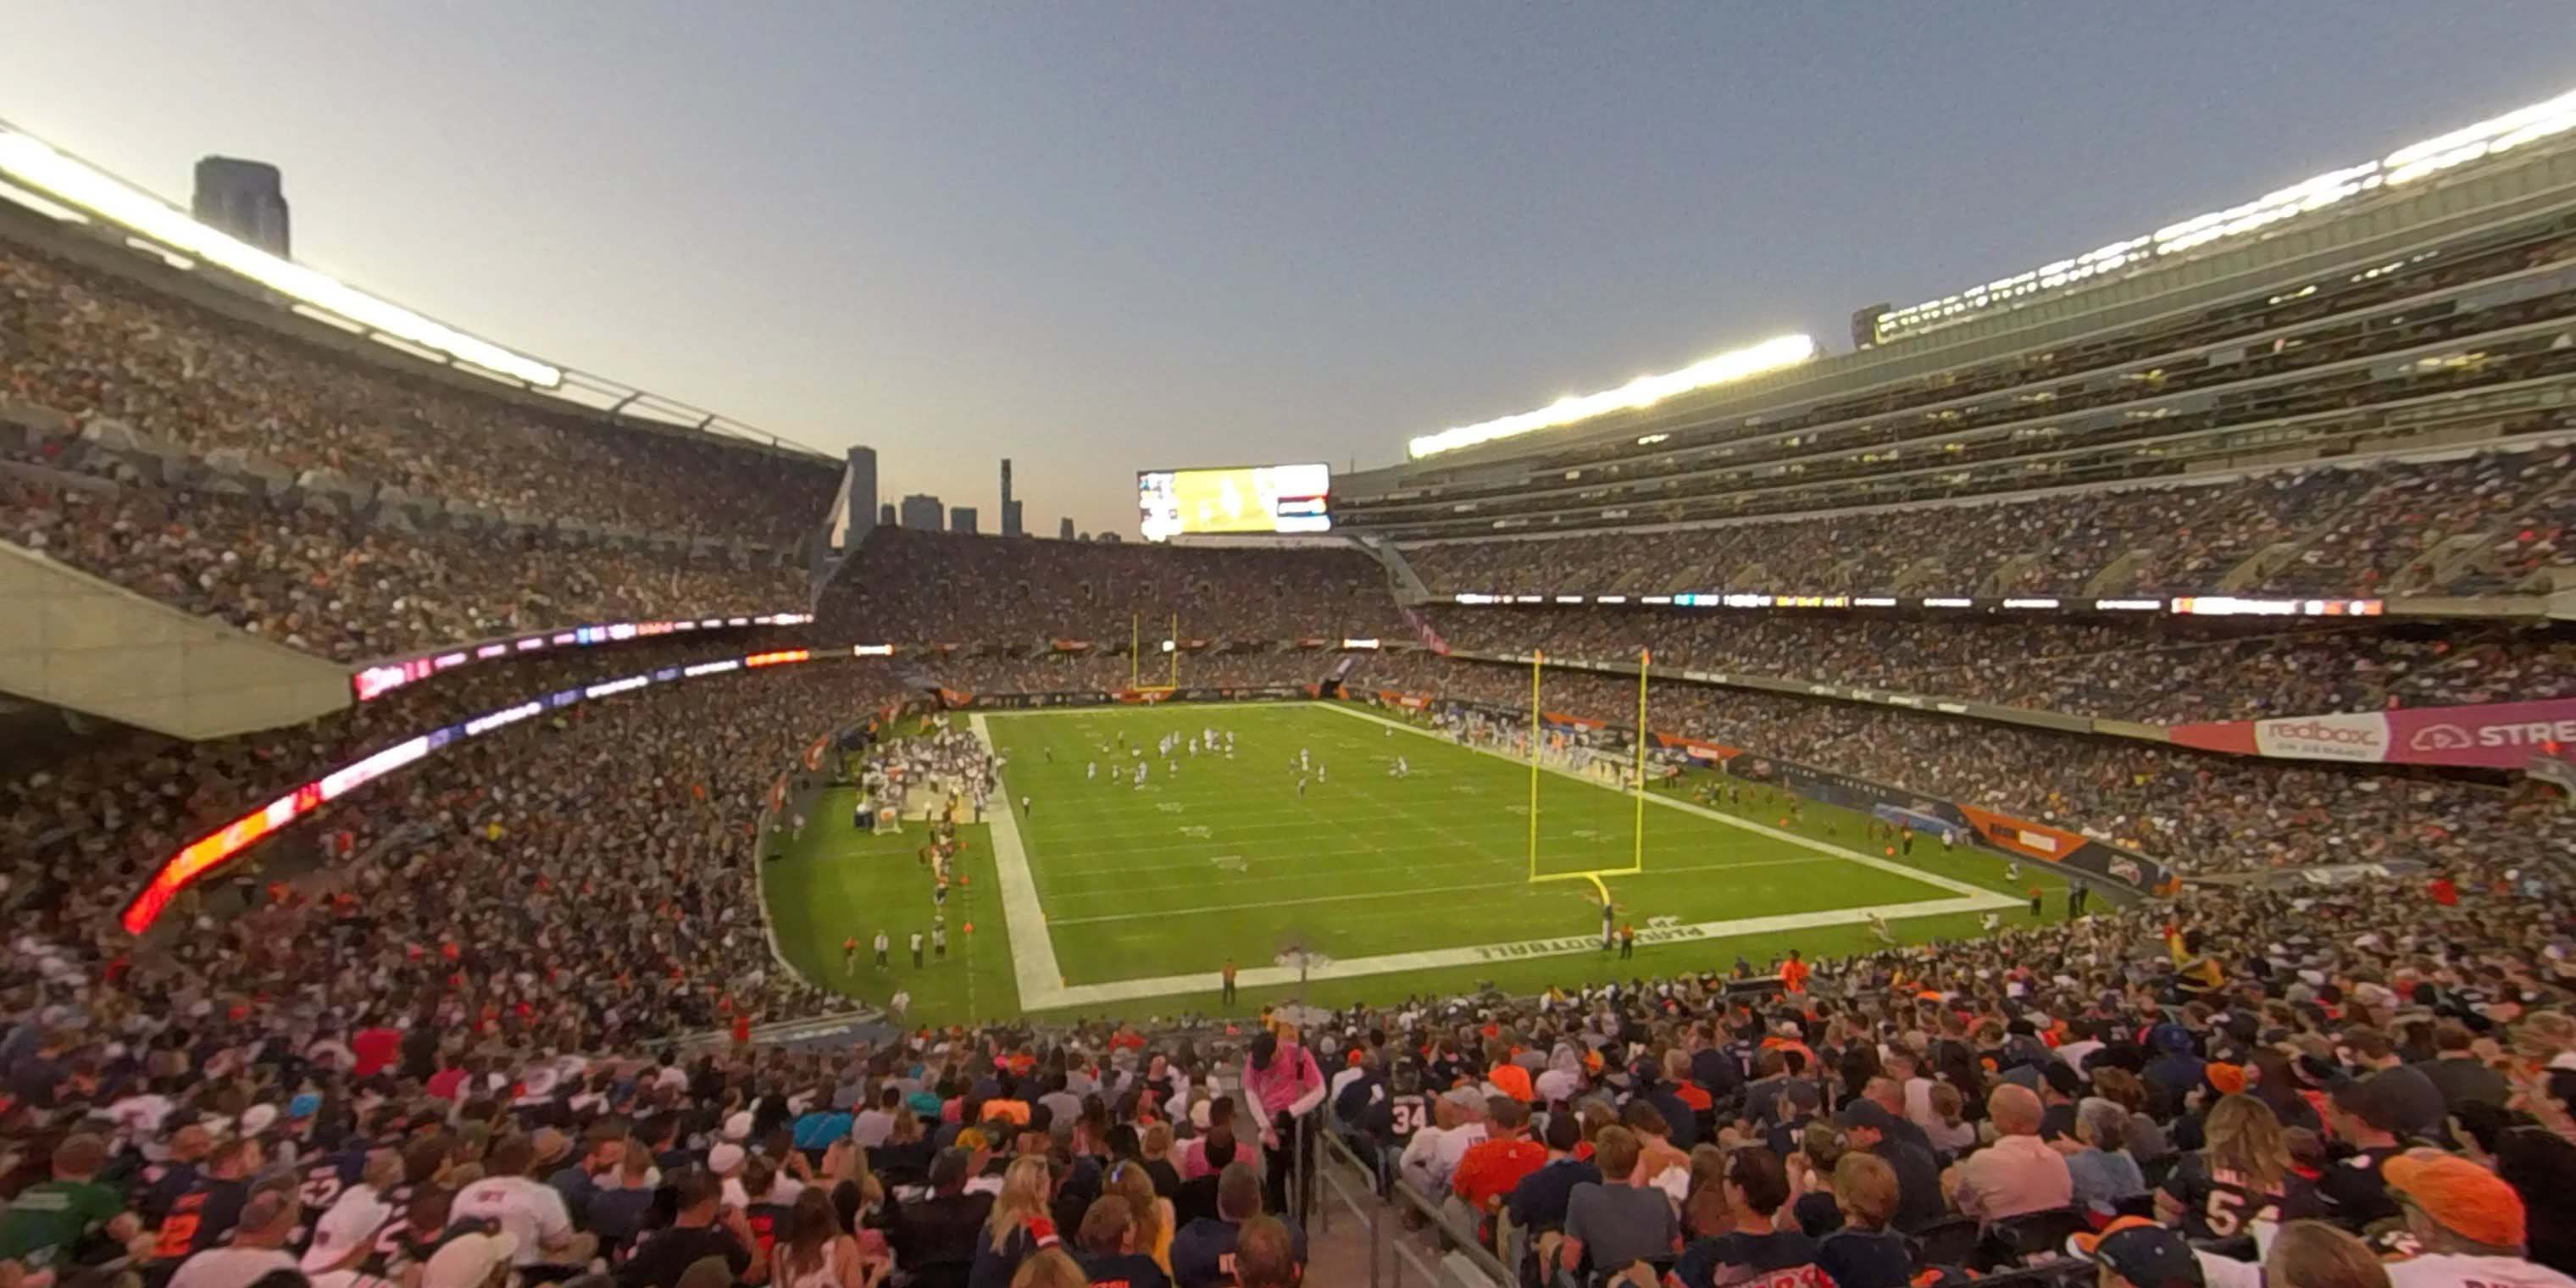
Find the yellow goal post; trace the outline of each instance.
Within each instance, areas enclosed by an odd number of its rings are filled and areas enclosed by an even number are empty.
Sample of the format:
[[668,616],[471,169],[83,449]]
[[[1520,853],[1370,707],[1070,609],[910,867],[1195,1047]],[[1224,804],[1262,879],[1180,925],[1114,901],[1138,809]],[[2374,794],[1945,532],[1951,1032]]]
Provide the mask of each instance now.
[[1574,880],[1589,881],[1605,904],[1612,901],[1604,877],[1643,874],[1643,853],[1651,652],[1640,648],[1635,668],[1638,681],[1633,763],[1628,791],[1633,797],[1631,864],[1625,868],[1540,872],[1539,864],[1541,825],[1541,777],[1543,770],[1545,725],[1543,702],[1544,651],[1534,650],[1531,656],[1531,703],[1526,744],[1530,772],[1527,845],[1528,879],[1531,883]]

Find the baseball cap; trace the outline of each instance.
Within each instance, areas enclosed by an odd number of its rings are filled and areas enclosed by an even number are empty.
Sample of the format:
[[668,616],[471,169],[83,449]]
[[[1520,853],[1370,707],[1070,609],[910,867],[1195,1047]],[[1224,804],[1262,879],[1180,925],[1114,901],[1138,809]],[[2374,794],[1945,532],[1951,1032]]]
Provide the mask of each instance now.
[[370,1246],[377,1232],[392,1215],[392,1209],[367,1188],[354,1188],[344,1193],[316,1224],[311,1245],[300,1259],[300,1268],[308,1275],[316,1275],[338,1268],[357,1249]]
[[2205,1066],[2207,1078],[2211,1086],[2224,1096],[2243,1093],[2248,1085],[2245,1065],[2220,1062],[2210,1062]]
[[746,1140],[751,1133],[753,1123],[753,1114],[748,1110],[742,1110],[734,1113],[723,1122],[721,1135],[728,1141],[738,1141]]
[[484,1234],[465,1234],[450,1240],[430,1258],[423,1270],[420,1288],[476,1288],[489,1278],[495,1268],[511,1260],[517,1249],[516,1238],[505,1232]]
[[306,1092],[298,1094],[291,1099],[287,1107],[286,1116],[291,1119],[309,1119],[317,1113],[321,1103],[321,1098],[317,1093]]
[[2179,1232],[2138,1216],[2116,1218],[2099,1233],[2078,1234],[2069,1239],[2069,1252],[2105,1265],[2137,1288],[2198,1288],[2206,1282],[2197,1257]]
[[1895,1119],[1885,1108],[1874,1101],[1856,1098],[1838,1111],[1833,1120],[1836,1127],[1844,1129],[1863,1128],[1884,1132],[1894,1125]]
[[2491,1172],[2461,1157],[2420,1149],[2386,1160],[2381,1169],[2387,1186],[2446,1229],[2475,1242],[2502,1247],[2520,1246],[2525,1241],[2526,1213],[2521,1197],[2510,1185]]
[[745,1152],[742,1146],[728,1142],[716,1145],[708,1153],[708,1169],[720,1175],[730,1175],[739,1170],[745,1161]]

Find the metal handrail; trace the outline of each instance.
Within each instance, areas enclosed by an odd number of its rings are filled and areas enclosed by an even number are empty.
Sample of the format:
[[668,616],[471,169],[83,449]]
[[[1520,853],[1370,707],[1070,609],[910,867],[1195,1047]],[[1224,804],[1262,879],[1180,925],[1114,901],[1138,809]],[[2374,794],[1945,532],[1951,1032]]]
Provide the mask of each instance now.
[[[1387,1187],[1387,1197],[1406,1206],[1441,1236],[1496,1288],[1516,1288],[1518,1276],[1481,1242],[1474,1227],[1461,1228],[1437,1202],[1400,1177]],[[1345,1185],[1345,1178],[1319,1168],[1319,1177],[1356,1212],[1364,1214],[1369,1222],[1371,1287],[1378,1288],[1381,1253],[1392,1253],[1391,1288],[1404,1288],[1404,1269],[1409,1265],[1429,1284],[1445,1282],[1442,1266],[1402,1239],[1381,1239],[1385,1200],[1362,1204]],[[1361,1160],[1340,1136],[1337,1123],[1323,1115],[1318,1133],[1323,1153],[1372,1180],[1379,1174],[1374,1164]],[[1318,1230],[1326,1228],[1327,1205],[1317,1204]]]

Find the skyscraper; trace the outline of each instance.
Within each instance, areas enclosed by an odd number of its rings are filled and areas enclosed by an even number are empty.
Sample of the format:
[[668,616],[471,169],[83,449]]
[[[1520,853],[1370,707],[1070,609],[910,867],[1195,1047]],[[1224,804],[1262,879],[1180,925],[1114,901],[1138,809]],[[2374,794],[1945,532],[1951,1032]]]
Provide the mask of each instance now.
[[1013,499],[1012,461],[1008,458],[1003,458],[1000,463],[1000,511],[999,516],[1001,536],[1016,537],[1022,534],[1019,503]]
[[290,254],[289,208],[282,194],[282,174],[273,164],[209,155],[196,163],[192,213],[197,220],[284,259]]
[[910,494],[902,499],[899,510],[901,527],[938,532],[943,526],[944,509],[939,497],[928,494]]
[[978,523],[979,515],[976,507],[960,505],[949,509],[950,532],[975,535],[978,531]]
[[1069,517],[1060,518],[1058,540],[1071,541],[1076,539],[1076,532],[1074,521]]
[[891,502],[880,503],[879,510],[879,526],[886,527],[897,527],[897,512],[895,504]]
[[870,446],[853,446],[847,450],[843,478],[831,512],[830,547],[837,550],[848,549],[864,542],[880,512],[876,501],[877,479],[876,455]]

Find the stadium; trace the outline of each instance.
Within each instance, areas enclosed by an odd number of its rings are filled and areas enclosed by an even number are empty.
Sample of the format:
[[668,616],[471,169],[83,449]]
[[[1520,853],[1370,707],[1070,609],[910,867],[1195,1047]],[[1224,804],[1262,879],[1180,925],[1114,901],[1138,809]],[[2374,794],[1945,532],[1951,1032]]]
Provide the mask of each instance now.
[[[0,125],[0,524],[11,938],[1,1265],[60,1284],[271,1283],[199,1259],[257,1252],[304,1279],[652,1283],[685,1235],[741,1242],[713,1282],[1019,1284],[1062,1260],[1091,1282],[1260,1283],[1254,1223],[1289,1217],[1308,1282],[1718,1282],[1759,1242],[1773,1283],[1883,1288],[1950,1267],[2012,1282],[2184,1284],[2353,1257],[2401,1288],[2510,1258],[2489,1282],[2561,1284],[2576,1268],[2572,885],[2576,872],[2576,93],[2353,161],[1920,304],[1859,309],[1847,337],[1759,336],[1687,368],[1448,429],[1388,427],[1388,466],[1103,460],[1137,481],[1136,541],[1025,533],[1005,462],[999,535],[899,520],[868,445],[829,453],[448,324],[216,227],[45,138]],[[1668,1229],[1627,1255],[1566,1167],[1617,1193],[1626,1165]],[[98,1220],[48,1226],[42,1185],[77,1186]],[[938,1224],[980,1199],[996,1234],[980,1252]],[[2120,1251],[2186,1266],[2151,1282]]]

